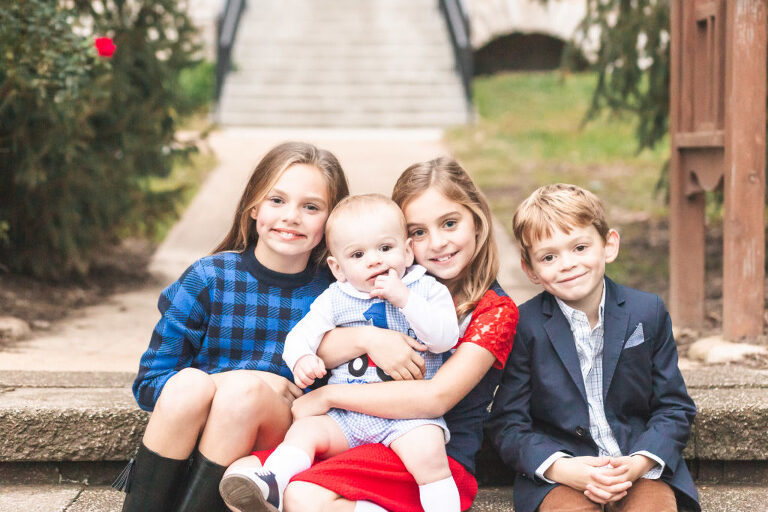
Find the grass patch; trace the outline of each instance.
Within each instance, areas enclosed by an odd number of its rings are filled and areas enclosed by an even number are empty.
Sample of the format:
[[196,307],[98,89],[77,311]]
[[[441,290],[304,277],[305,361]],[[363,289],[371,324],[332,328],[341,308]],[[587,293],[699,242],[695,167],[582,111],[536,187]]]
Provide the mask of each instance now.
[[[624,235],[620,258],[609,268],[609,273],[625,283],[660,293],[666,292],[666,244],[666,236],[648,230],[665,230],[666,206],[655,190],[663,166],[670,153],[667,139],[654,150],[638,151],[631,119],[605,115],[584,124],[597,77],[590,73],[547,72],[543,73],[506,73],[474,80],[474,92],[478,118],[476,124],[456,128],[446,133],[446,141],[486,194],[496,215],[511,234],[512,214],[520,201],[541,185],[556,182],[573,183],[591,190],[604,200],[610,223]],[[641,222],[645,227],[632,226]]]
[[148,180],[146,186],[161,198],[165,195],[173,196],[174,206],[170,211],[167,207],[166,202],[162,200],[155,204],[145,204],[144,221],[130,233],[125,233],[124,236],[138,236],[147,238],[153,243],[159,243],[165,238],[172,226],[176,223],[187,206],[196,194],[208,173],[219,163],[215,154],[209,150],[196,150],[188,153],[175,156],[170,174],[165,178],[153,177]]

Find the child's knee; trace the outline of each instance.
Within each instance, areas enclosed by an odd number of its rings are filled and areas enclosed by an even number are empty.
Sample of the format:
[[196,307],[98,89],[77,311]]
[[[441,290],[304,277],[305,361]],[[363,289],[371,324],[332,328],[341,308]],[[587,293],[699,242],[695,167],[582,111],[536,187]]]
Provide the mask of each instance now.
[[214,399],[218,415],[225,415],[234,421],[241,422],[257,423],[260,417],[268,416],[270,412],[266,406],[269,399],[274,392],[268,384],[258,377],[239,372],[233,372],[233,374],[217,388]]
[[434,425],[427,425],[413,430],[398,438],[390,445],[419,484],[428,483],[451,476],[445,446],[443,429]]
[[289,483],[284,492],[283,499],[283,504],[285,512],[319,512],[325,510],[324,507],[331,501],[332,493],[314,484],[305,482],[298,481]]
[[191,368],[185,368],[169,379],[163,388],[155,408],[155,413],[165,417],[181,419],[207,417],[214,396],[216,392],[216,387],[210,376],[204,372]]

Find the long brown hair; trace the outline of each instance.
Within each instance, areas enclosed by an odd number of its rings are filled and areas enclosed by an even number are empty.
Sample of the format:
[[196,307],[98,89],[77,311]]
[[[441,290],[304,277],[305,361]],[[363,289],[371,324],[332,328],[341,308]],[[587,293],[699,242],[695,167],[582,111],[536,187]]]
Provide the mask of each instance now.
[[[291,141],[279,144],[270,150],[257,165],[250,177],[236,209],[232,225],[227,234],[213,252],[232,251],[243,252],[249,245],[257,243],[258,238],[255,222],[250,216],[251,210],[259,204],[276,183],[284,171],[296,163],[314,166],[322,173],[328,188],[329,212],[343,198],[349,194],[347,179],[337,158],[330,152],[308,143]],[[326,250],[324,238],[312,252],[309,260],[316,264],[322,261]]]
[[482,297],[495,281],[499,268],[498,252],[493,231],[490,209],[484,196],[477,188],[468,174],[454,159],[442,157],[433,160],[413,164],[404,171],[397,181],[393,190],[392,199],[403,209],[414,199],[428,189],[433,187],[448,199],[467,208],[471,212],[477,232],[477,237],[475,251],[468,265],[461,273],[452,293],[456,304],[457,317],[461,318],[473,310]]

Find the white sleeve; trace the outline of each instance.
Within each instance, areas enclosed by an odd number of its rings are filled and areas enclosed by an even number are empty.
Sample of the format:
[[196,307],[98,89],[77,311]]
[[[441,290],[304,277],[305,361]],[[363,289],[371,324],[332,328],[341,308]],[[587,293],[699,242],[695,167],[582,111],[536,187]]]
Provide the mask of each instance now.
[[654,466],[648,471],[640,478],[651,479],[659,479],[661,476],[665,467],[665,463],[661,458],[656,455],[644,450],[632,453],[631,455],[643,455],[649,458],[658,464]]
[[315,354],[325,333],[336,327],[333,321],[333,311],[330,290],[326,290],[313,301],[307,314],[291,329],[286,337],[282,357],[292,372],[298,360],[303,356]]
[[561,458],[568,458],[572,457],[564,452],[559,451],[554,453],[549,457],[537,468],[535,472],[535,476],[548,483],[553,484],[557,483],[545,477],[544,474],[555,461]]
[[459,329],[453,300],[446,286],[434,280],[427,299],[411,290],[406,306],[400,309],[406,318],[418,339],[426,345],[431,353],[441,353],[449,350],[454,347],[458,339]]

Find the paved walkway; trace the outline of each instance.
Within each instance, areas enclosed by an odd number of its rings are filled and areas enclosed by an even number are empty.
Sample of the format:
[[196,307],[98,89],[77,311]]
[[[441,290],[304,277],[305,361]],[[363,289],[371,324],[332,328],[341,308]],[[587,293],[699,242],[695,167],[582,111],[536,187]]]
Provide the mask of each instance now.
[[[188,265],[213,249],[231,223],[234,209],[247,179],[258,161],[269,148],[286,139],[305,140],[332,151],[338,156],[349,179],[352,193],[377,192],[389,195],[396,178],[409,164],[449,153],[442,144],[440,130],[283,130],[227,129],[211,134],[209,143],[219,159],[219,165],[209,176],[184,214],[155,253],[150,269],[159,281],[156,285],[112,296],[102,304],[77,310],[68,318],[53,325],[50,330],[0,353],[0,370],[89,371],[115,371],[136,372],[140,355],[146,348],[151,331],[158,318],[156,302],[162,288],[177,278]],[[500,227],[497,231],[502,263],[499,280],[516,302],[521,303],[536,292],[519,269],[519,253],[507,234]]]

